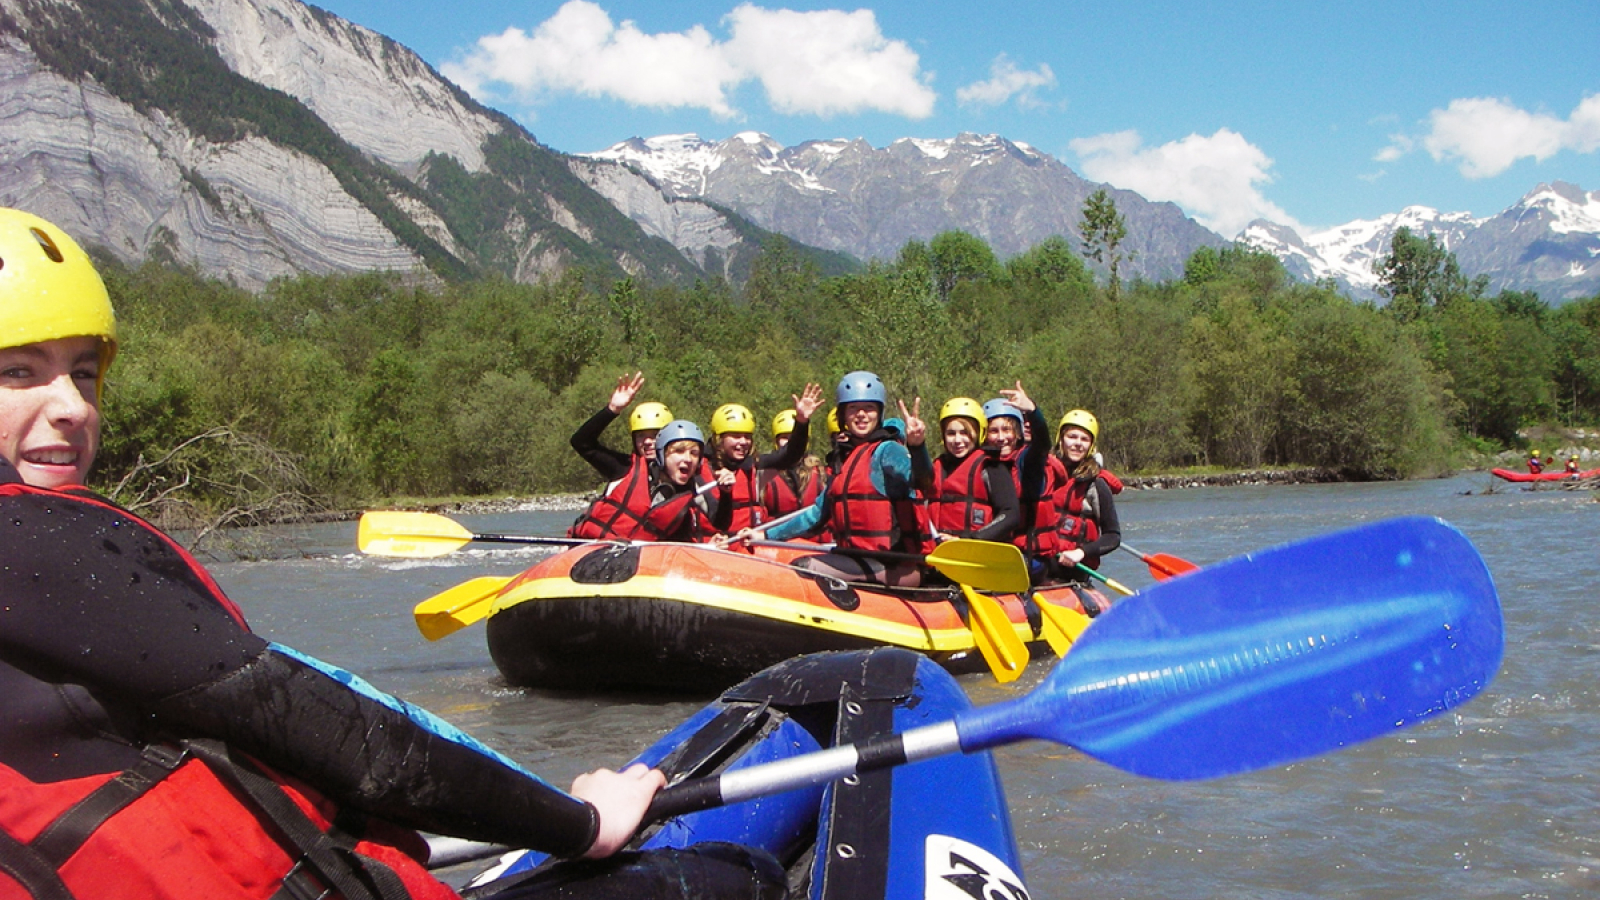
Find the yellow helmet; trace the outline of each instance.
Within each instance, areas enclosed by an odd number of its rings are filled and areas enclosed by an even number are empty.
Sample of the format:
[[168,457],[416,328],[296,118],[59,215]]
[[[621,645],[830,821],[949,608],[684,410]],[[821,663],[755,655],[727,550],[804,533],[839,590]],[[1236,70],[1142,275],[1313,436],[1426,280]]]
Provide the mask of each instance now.
[[728,433],[754,434],[755,428],[755,420],[752,412],[745,406],[733,403],[721,405],[711,416],[711,429],[713,436]]
[[826,426],[830,438],[839,434],[841,429],[838,406],[831,408],[826,418]]
[[644,430],[660,429],[673,420],[672,414],[665,404],[652,401],[639,404],[629,416],[629,426],[631,433]]
[[96,337],[102,340],[101,379],[116,353],[115,319],[106,287],[86,254],[70,236],[48,221],[20,210],[0,208],[0,347],[14,347],[71,337]]
[[1058,426],[1058,434],[1069,426],[1079,427],[1089,433],[1091,437],[1091,448],[1098,439],[1099,424],[1097,418],[1088,411],[1081,409],[1074,409],[1066,413],[1062,418]]
[[778,413],[771,421],[771,436],[775,439],[785,434],[790,434],[794,431],[797,421],[797,414],[795,410],[789,409]]
[[964,397],[956,397],[946,401],[940,410],[939,419],[942,428],[945,421],[954,417],[962,417],[971,419],[977,426],[977,442],[981,444],[986,436],[986,430],[987,418],[984,414],[982,404],[972,398]]

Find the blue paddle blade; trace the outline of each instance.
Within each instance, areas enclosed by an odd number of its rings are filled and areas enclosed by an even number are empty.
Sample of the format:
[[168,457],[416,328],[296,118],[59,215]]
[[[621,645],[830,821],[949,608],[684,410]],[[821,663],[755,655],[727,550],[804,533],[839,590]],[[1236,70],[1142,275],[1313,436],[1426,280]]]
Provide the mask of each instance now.
[[1041,686],[1021,699],[972,711],[956,720],[964,751],[1032,737],[1070,745],[1119,768],[1148,777],[1179,780],[1214,777],[1271,766],[1351,745],[1448,710],[1482,691],[1498,669],[1504,643],[1501,613],[1492,580],[1478,553],[1459,531],[1437,519],[1415,517],[1390,520],[1247,555],[1168,581],[1120,602],[1093,623]]

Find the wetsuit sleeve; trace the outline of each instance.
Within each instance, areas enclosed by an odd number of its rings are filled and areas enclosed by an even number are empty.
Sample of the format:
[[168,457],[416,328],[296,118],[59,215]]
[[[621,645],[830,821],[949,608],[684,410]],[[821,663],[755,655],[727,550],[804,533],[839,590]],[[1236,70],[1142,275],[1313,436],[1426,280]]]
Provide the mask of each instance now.
[[759,457],[756,463],[757,469],[792,469],[803,461],[806,455],[809,436],[809,422],[802,424],[797,423],[789,440],[784,447]]
[[600,445],[600,435],[619,416],[603,406],[598,412],[580,426],[569,441],[572,448],[608,482],[617,480],[627,474],[631,466],[631,456]]
[[933,477],[932,460],[925,443],[910,448],[909,452],[911,460],[912,479],[917,488],[931,497],[935,487]]
[[1020,489],[1019,500],[1028,508],[1040,499],[1044,492],[1045,471],[1052,442],[1048,432],[1048,425],[1041,411],[1036,407],[1026,413],[1031,436],[1026,450],[1022,455],[1019,475]]
[[444,736],[395,700],[357,691],[355,678],[336,679],[280,652],[252,633],[206,572],[167,537],[109,504],[91,499],[6,486],[0,492],[7,528],[0,537],[0,655],[15,666],[54,683],[81,685],[108,706],[137,713],[148,733],[173,738],[215,738],[305,781],[334,800],[400,823],[479,839],[525,844],[558,853],[580,853],[594,840],[593,808],[565,795],[480,748]]
[[1016,532],[1021,522],[1021,510],[1014,483],[1008,471],[998,464],[985,464],[983,471],[994,518],[974,535],[975,539],[1006,542]]
[[1100,532],[1096,539],[1083,547],[1086,555],[1101,558],[1108,556],[1121,546],[1120,523],[1115,507],[1112,491],[1103,479],[1097,478],[1091,489],[1097,493],[1096,501],[1097,522]]
[[408,827],[574,856],[586,851],[598,832],[598,815],[592,806],[563,793],[422,710],[375,690],[360,678],[272,644],[253,660],[216,680],[154,703],[149,709],[157,723],[176,736],[212,736],[308,783],[335,801]]

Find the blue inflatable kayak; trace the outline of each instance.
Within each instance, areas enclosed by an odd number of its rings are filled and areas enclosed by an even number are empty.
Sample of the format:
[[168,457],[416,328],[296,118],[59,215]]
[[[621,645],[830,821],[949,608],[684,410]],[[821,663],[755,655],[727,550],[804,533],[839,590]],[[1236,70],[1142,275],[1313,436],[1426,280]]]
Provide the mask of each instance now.
[[[990,753],[946,756],[852,777],[832,784],[676,817],[643,832],[634,849],[645,851],[721,842],[765,852],[787,870],[789,896],[817,900],[1027,898],[1002,786]],[[671,784],[811,752],[825,747],[944,721],[970,704],[960,686],[945,670],[921,655],[898,647],[814,654],[782,662],[740,683],[640,754],[637,760],[664,770]],[[484,899],[519,894],[519,888],[563,865],[535,852],[512,854],[473,881],[463,896]]]

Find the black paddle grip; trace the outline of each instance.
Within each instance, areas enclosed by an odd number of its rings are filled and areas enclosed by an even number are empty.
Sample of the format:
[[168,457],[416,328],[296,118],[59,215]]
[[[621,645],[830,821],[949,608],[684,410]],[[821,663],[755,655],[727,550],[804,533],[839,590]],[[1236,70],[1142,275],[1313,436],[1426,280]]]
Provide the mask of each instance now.
[[686,781],[659,791],[652,800],[644,816],[645,822],[658,822],[674,817],[723,805],[719,778],[707,778]]

